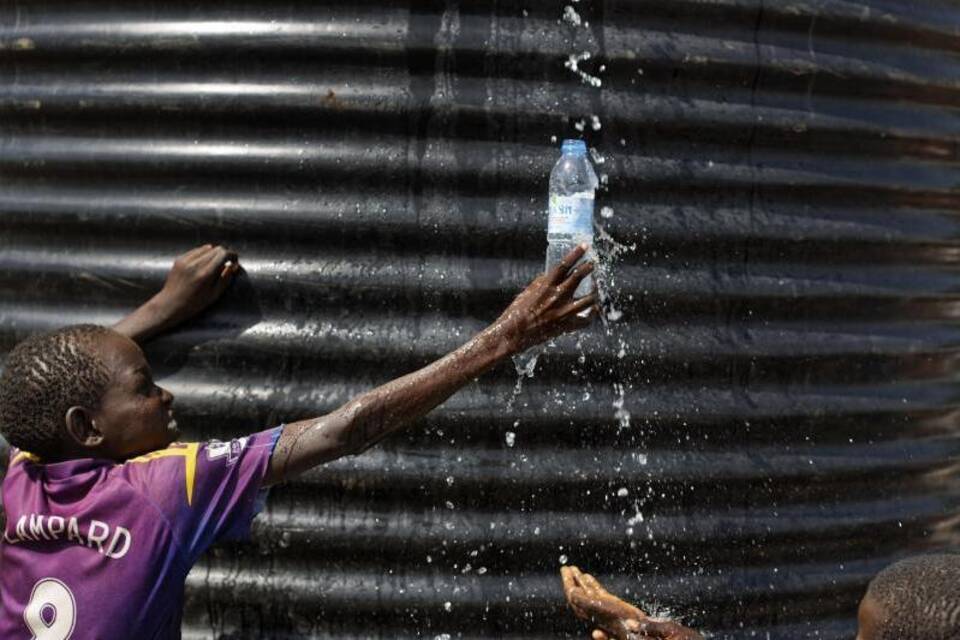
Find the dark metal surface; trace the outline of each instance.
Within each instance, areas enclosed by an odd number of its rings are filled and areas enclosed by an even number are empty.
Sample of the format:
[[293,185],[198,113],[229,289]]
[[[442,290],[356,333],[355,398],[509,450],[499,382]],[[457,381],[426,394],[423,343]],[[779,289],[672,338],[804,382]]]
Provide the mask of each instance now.
[[[218,548],[190,575],[184,637],[581,638],[587,634],[563,608],[557,569],[564,560],[586,567],[643,605],[666,608],[726,638],[852,638],[855,607],[867,579],[895,557],[929,548],[956,547],[958,350],[960,8],[948,2],[691,0],[573,1],[581,25],[562,20],[563,3],[543,2],[53,2],[0,1],[0,350],[33,331],[79,321],[112,322],[158,287],[173,255],[203,241],[225,242],[239,249],[247,272],[211,313],[148,348],[192,437],[224,437],[331,410],[352,395],[439,356],[491,320],[543,261],[547,175],[561,138],[583,135],[605,158],[602,225],[622,245],[613,267],[612,320],[548,353],[507,410],[517,377],[508,365],[463,390],[419,427],[360,457],[330,465],[275,491],[252,544]],[[591,87],[563,63],[588,51],[579,68],[602,82]]]

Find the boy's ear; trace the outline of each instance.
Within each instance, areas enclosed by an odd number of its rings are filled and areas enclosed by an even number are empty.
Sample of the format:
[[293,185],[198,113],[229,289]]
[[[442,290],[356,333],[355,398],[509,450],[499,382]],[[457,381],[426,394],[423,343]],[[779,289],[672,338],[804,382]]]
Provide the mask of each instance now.
[[93,420],[91,412],[87,408],[80,406],[71,406],[65,414],[65,422],[66,430],[70,438],[77,444],[85,448],[93,448],[99,446],[103,441],[103,435],[97,428]]

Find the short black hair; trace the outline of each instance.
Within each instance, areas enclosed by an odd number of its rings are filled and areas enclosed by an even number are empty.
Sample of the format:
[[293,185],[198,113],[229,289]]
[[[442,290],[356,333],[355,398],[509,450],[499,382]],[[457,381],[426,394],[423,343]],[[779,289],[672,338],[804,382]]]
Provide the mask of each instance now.
[[109,371],[94,347],[105,336],[113,334],[112,330],[96,325],[82,324],[32,336],[16,345],[7,358],[0,380],[0,430],[11,445],[43,458],[55,458],[60,452],[65,413],[71,406],[84,406],[96,409],[109,383]]
[[948,554],[933,554],[909,558],[896,563],[880,572],[869,585],[867,595],[884,612],[884,619],[878,626],[878,640],[954,640],[960,636],[960,555]]

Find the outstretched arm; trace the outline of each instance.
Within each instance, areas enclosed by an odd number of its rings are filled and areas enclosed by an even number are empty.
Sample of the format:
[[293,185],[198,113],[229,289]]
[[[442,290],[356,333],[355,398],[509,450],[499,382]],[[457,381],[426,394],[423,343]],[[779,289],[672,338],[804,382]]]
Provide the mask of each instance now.
[[113,326],[114,330],[138,342],[142,342],[194,316],[218,299],[239,269],[236,253],[219,246],[207,244],[193,249],[176,259],[162,290],[128,316]]
[[355,398],[328,415],[287,425],[280,436],[264,484],[268,485],[289,479],[317,465],[346,455],[360,453],[392,433],[415,421],[443,402],[456,391],[501,361],[532,346],[568,331],[584,327],[591,322],[596,301],[596,293],[574,300],[573,295],[579,282],[594,269],[590,261],[570,269],[585,252],[585,246],[579,246],[552,270],[538,277],[518,296],[497,321],[456,350],[422,369],[397,379]]

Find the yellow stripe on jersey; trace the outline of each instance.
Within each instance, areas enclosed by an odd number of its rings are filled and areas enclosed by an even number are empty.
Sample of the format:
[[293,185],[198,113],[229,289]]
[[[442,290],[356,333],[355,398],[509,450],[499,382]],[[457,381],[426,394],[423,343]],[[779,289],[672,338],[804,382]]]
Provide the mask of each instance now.
[[11,467],[16,464],[22,460],[27,460],[34,463],[40,463],[40,457],[25,451],[20,451],[13,459],[10,464]]
[[195,480],[197,457],[200,443],[173,443],[168,448],[148,453],[126,461],[132,463],[146,463],[157,459],[169,457],[183,457],[185,462],[185,476],[187,499],[188,505],[192,505],[192,496]]
[[[200,443],[173,443],[168,448],[151,452],[131,459],[126,462],[141,463],[149,462],[153,460],[168,457],[183,457],[185,461],[185,480],[188,505],[192,505],[192,494],[194,489],[197,457]],[[40,463],[41,459],[34,454],[24,451],[19,451],[10,463],[11,467],[21,461],[25,460],[35,463]]]

